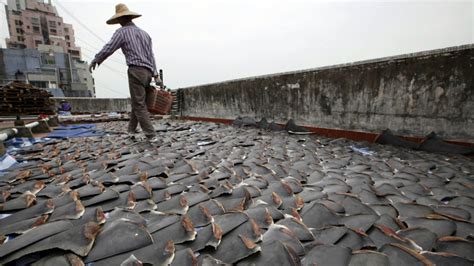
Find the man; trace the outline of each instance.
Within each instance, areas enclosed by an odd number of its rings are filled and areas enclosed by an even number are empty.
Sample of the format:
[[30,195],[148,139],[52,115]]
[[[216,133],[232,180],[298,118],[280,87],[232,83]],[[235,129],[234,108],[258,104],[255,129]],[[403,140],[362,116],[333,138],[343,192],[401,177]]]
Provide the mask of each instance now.
[[59,111],[68,112],[70,112],[72,108],[69,102],[65,100],[61,100],[60,103]]
[[132,139],[137,132],[137,126],[139,124],[148,140],[153,143],[158,141],[155,131],[150,119],[146,104],[146,89],[154,77],[156,83],[162,83],[159,79],[152,48],[152,41],[150,37],[146,32],[135,25],[131,20],[141,16],[140,14],[130,11],[125,4],[118,4],[116,7],[116,14],[106,21],[108,25],[119,24],[122,26],[114,34],[111,39],[95,57],[90,65],[89,70],[91,72],[115,51],[120,48],[125,56],[128,67],[128,76],[132,107],[128,129],[129,135]]
[[70,116],[71,114],[72,107],[69,102],[65,100],[61,100],[60,105],[58,108],[58,114],[62,116]]

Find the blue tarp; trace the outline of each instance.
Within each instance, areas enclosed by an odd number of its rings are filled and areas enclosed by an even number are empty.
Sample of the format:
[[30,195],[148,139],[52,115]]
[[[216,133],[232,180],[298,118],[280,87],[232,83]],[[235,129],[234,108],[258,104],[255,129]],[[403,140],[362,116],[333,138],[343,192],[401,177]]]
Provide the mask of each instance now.
[[21,159],[13,157],[17,155],[19,151],[24,150],[33,145],[38,143],[42,143],[47,142],[53,140],[49,138],[17,138],[19,137],[10,139],[5,142],[6,150],[7,150],[6,154],[0,157],[0,173],[21,162]]
[[53,132],[49,133],[47,137],[50,138],[63,138],[86,137],[101,136],[105,135],[105,132],[96,129],[96,125],[94,124],[77,124],[79,125],[75,125],[61,126],[56,128]]
[[37,143],[47,142],[51,139],[45,138],[20,138],[16,137],[18,138],[13,138],[6,141],[5,144],[7,148],[7,150],[12,150],[19,149],[33,145]]
[[354,151],[359,153],[365,156],[367,155],[371,155],[370,156],[375,154],[375,151],[372,151],[370,150],[366,147],[357,147],[352,145],[352,146],[349,147]]
[[9,168],[17,163],[17,161],[11,156],[8,153],[4,154],[6,155],[0,156],[0,172],[1,172]]
[[60,116],[71,116],[72,115],[71,112],[67,111],[59,111],[58,114]]
[[96,127],[96,125],[94,124],[76,124],[72,125],[62,125],[56,128],[58,130],[62,130],[79,129],[95,129]]
[[13,155],[17,155],[19,151],[24,149],[37,143],[47,142],[52,140],[54,138],[58,139],[63,139],[77,137],[83,137],[102,136],[106,133],[97,129],[95,124],[79,124],[77,125],[61,126],[57,128],[52,132],[45,138],[12,138],[5,142],[7,152],[4,156],[0,156],[0,172],[6,170],[12,166],[18,163],[9,153]]

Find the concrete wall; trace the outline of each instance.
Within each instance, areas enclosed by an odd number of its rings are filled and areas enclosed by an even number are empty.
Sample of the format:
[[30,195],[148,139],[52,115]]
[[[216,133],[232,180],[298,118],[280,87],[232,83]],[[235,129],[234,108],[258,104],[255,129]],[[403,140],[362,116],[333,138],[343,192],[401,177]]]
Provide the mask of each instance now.
[[182,115],[192,117],[205,117],[231,119],[241,116],[264,117],[282,123],[293,117],[298,124],[316,127],[371,132],[379,132],[387,127],[399,135],[422,136],[434,131],[446,138],[474,142],[474,45],[456,47],[355,63],[242,79],[181,89],[183,96]]
[[115,98],[52,98],[57,106],[59,106],[61,100],[65,99],[71,104],[73,113],[90,113],[113,112],[131,112],[131,104],[129,98],[121,98],[123,99]]

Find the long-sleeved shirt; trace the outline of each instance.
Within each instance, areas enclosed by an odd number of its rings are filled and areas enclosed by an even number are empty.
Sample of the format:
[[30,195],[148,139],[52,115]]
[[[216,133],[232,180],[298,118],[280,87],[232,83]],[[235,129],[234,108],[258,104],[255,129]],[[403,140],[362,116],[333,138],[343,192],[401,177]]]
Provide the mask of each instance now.
[[139,66],[148,68],[152,72],[154,76],[158,75],[154,56],[152,48],[152,41],[150,37],[146,32],[135,25],[135,24],[131,22],[116,30],[111,39],[94,58],[94,61],[100,65],[100,64],[118,49],[121,48],[126,60],[127,66]]
[[61,104],[59,108],[60,111],[71,111],[71,105],[69,103],[65,102],[61,103]]

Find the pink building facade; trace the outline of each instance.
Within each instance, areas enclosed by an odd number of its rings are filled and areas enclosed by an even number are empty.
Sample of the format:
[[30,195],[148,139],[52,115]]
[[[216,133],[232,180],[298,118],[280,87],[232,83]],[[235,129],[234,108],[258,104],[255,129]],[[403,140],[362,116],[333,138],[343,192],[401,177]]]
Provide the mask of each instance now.
[[51,45],[60,47],[63,52],[71,55],[71,57],[80,60],[81,58],[81,52],[80,48],[76,46],[75,41],[74,31],[71,24],[64,23],[63,18],[59,16],[55,7],[49,2],[44,2],[40,0],[9,0],[6,9],[10,38],[6,39],[7,48],[29,48],[36,49],[41,45]]

